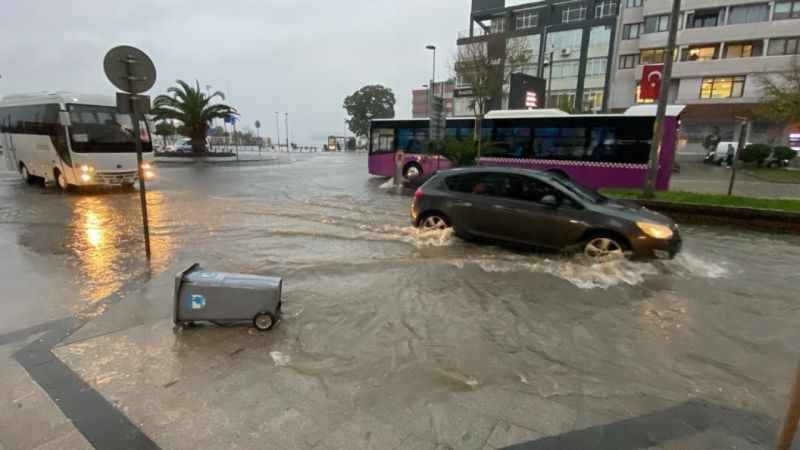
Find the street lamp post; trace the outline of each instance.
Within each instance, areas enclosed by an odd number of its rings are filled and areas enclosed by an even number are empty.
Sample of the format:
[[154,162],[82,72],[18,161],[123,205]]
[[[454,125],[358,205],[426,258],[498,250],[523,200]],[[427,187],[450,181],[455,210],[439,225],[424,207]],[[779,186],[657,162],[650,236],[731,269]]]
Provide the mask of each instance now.
[[276,122],[276,142],[277,144],[276,151],[280,152],[280,148],[281,142],[280,135],[279,116],[279,112],[275,112]]
[[[435,85],[436,53],[436,46],[432,45],[427,45],[425,49],[433,51],[433,58],[432,63],[433,69],[432,78],[429,86],[428,103],[428,113],[429,117],[432,117],[433,111],[433,106],[435,91]],[[432,139],[432,131],[430,120],[429,123],[429,139]]]
[[289,131],[288,116],[288,112],[285,113],[285,117],[286,137],[286,142],[287,154],[290,150],[289,143]]

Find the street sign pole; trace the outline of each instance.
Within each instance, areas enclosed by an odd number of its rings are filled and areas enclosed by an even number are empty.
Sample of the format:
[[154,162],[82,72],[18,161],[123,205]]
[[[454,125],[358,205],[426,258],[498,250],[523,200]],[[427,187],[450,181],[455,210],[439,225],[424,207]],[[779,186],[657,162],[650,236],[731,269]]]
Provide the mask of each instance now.
[[117,106],[121,113],[129,113],[133,122],[132,128],[137,157],[137,168],[146,257],[149,261],[151,255],[150,237],[146,195],[145,175],[143,165],[140,119],[149,112],[150,102],[149,97],[137,95],[146,92],[154,85],[156,78],[156,71],[154,65],[148,56],[140,50],[129,46],[120,46],[114,48],[107,53],[104,59],[104,71],[110,82],[119,89],[127,93],[117,95]]

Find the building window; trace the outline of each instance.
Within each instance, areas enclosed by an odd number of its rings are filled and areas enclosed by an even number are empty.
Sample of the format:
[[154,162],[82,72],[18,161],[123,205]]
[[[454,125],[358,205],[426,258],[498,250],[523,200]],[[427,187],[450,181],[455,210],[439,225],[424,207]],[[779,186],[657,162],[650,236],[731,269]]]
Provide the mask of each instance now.
[[600,111],[603,107],[603,89],[586,89],[583,94],[583,104],[582,106],[584,111]]
[[745,83],[745,76],[731,76],[727,77],[721,77],[703,78],[701,86],[700,95],[701,99],[736,98],[742,97]]
[[636,86],[635,95],[635,99],[636,103],[641,104],[645,104],[654,103],[655,101],[654,99],[648,98],[642,98],[641,95],[641,87],[639,82],[637,82]]
[[595,18],[599,18],[608,17],[616,15],[617,11],[617,3],[614,1],[610,1],[606,0],[599,3],[595,6]]
[[640,51],[640,60],[641,64],[657,64],[664,63],[664,56],[666,51],[663,47],[658,49],[648,49]]
[[493,34],[499,34],[505,32],[506,19],[503,15],[503,17],[496,17],[491,20],[491,24],[490,33]]
[[643,33],[650,33],[663,32],[668,30],[669,26],[669,15],[660,15],[658,16],[650,16],[645,18],[644,23],[644,28]]
[[798,54],[798,50],[800,47],[800,37],[792,37],[790,38],[780,38],[770,39],[767,53],[769,56],[786,55],[791,55]]
[[549,96],[547,105],[550,107],[560,109],[569,112],[573,110],[575,103],[575,91],[571,90],[567,91],[552,91]]
[[643,0],[626,0],[626,8],[628,8],[641,7],[643,4]]
[[605,75],[607,67],[608,61],[607,57],[597,57],[595,58],[588,58],[586,61],[586,68],[585,73],[586,77],[596,77]]
[[630,69],[634,67],[639,64],[639,60],[640,56],[639,54],[631,54],[627,55],[621,55],[619,61],[619,69]]
[[552,66],[552,74],[551,76],[553,79],[568,78],[578,77],[579,65],[579,61],[568,61],[566,62],[555,62]]
[[699,28],[714,27],[721,25],[722,11],[721,9],[713,9],[709,10],[698,10],[688,14],[686,22],[686,28]]
[[708,61],[718,58],[719,44],[713,44],[715,45],[697,46],[692,46],[681,49],[681,61]]
[[728,24],[738,24],[753,23],[767,21],[769,17],[769,5],[765,3],[761,4],[736,6],[731,7],[728,19]]
[[562,23],[566,23],[580,21],[585,20],[586,16],[587,9],[584,5],[579,7],[569,8],[562,10]]
[[623,34],[622,39],[638,39],[640,34],[642,23],[634,23],[632,24],[627,24],[623,25]]
[[778,20],[796,18],[800,18],[800,0],[796,0],[794,1],[779,1],[775,3],[773,17],[774,20]]
[[525,29],[532,28],[536,27],[538,23],[538,15],[533,12],[527,11],[529,12],[521,12],[516,15],[516,29],[519,30]]
[[758,41],[736,42],[726,43],[724,57],[725,59],[734,58],[741,58],[761,56],[763,52],[763,41]]

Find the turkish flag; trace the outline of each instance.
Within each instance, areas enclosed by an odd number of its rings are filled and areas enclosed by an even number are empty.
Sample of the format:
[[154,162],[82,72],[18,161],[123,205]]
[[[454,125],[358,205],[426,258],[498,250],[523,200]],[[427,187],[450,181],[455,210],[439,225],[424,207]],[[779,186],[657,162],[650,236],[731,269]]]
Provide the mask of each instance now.
[[643,65],[642,78],[640,82],[640,98],[645,99],[651,99],[655,100],[659,97],[663,72],[664,64],[652,64],[648,65]]

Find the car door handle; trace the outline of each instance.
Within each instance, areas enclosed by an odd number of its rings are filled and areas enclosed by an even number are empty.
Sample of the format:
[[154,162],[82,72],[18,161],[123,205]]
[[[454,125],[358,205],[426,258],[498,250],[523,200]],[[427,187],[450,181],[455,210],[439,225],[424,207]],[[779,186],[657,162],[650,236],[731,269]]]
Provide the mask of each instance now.
[[472,205],[472,203],[471,202],[461,201],[455,201],[457,202],[453,202],[454,207],[455,206],[462,207],[471,207]]
[[502,205],[498,204],[494,204],[493,207],[494,209],[503,210],[503,211],[507,210],[511,210],[512,208]]

